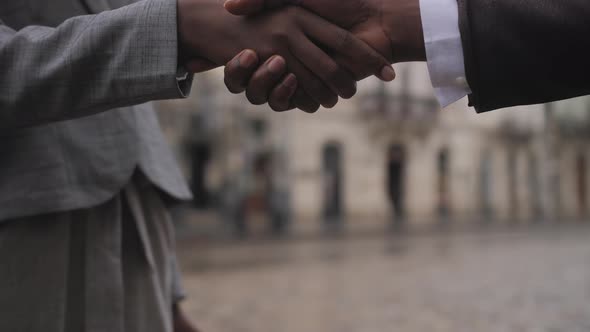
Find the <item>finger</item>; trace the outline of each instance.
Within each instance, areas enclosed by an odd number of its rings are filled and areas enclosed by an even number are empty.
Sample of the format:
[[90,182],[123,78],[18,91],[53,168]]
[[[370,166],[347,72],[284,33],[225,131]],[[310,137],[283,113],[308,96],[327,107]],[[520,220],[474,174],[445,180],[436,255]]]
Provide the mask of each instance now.
[[252,104],[259,105],[265,104],[269,100],[269,95],[274,87],[280,82],[284,75],[287,67],[284,59],[279,56],[273,56],[266,61],[252,76],[248,84],[246,91],[246,95],[248,99]]
[[265,0],[227,0],[224,4],[225,9],[229,12],[235,15],[251,15],[259,12],[264,9]]
[[200,58],[195,58],[190,60],[185,64],[186,70],[192,73],[198,73],[207,71],[215,68],[219,66],[218,65],[208,60]]
[[244,50],[230,61],[226,64],[224,72],[224,82],[229,91],[236,94],[245,91],[251,77],[256,71],[259,62],[256,52],[249,50]]
[[260,12],[266,9],[274,8],[291,4],[297,4],[300,2],[297,0],[227,0],[224,4],[225,9],[229,12],[235,15],[245,16],[246,15],[252,15]]
[[[320,108],[320,104],[315,101],[312,97],[308,95],[306,91],[300,87],[298,87],[295,92],[292,99],[292,105],[301,110],[308,113],[315,113]],[[300,83],[297,84],[300,86]]]
[[274,88],[271,93],[269,97],[269,104],[272,109],[279,112],[285,111],[294,108],[294,105],[291,100],[297,88],[297,80],[295,74],[288,74],[279,85]]
[[375,75],[381,79],[389,81],[393,79],[391,74],[393,70],[389,61],[375,50],[349,32],[318,17],[307,12],[303,12],[300,16],[305,33],[317,42],[327,47],[337,54],[346,58],[349,71],[354,74],[356,79],[360,80],[372,75]]
[[351,98],[356,92],[356,80],[345,68],[340,66],[329,56],[321,49],[308,39],[302,36],[301,40],[297,40],[289,46],[294,56],[298,58],[306,67],[318,77],[336,94],[343,98]]
[[389,82],[393,81],[396,77],[396,73],[392,66],[390,65],[388,66],[384,66],[379,74],[376,74],[377,77],[386,82]]
[[300,62],[297,58],[290,54],[285,56],[288,66],[288,70],[294,74],[297,78],[299,87],[305,91],[307,95],[311,97],[316,102],[327,108],[332,108],[338,103],[338,95],[333,92],[328,86],[323,83],[321,79],[316,76]]
[[389,82],[393,81],[396,77],[396,73],[392,66],[388,65],[383,67],[380,72],[376,73],[372,73],[366,74],[371,70],[368,70],[367,64],[361,61],[355,60],[351,57],[340,54],[334,54],[333,57],[334,61],[341,66],[349,71],[357,81],[359,81],[367,77],[374,75],[381,80],[385,82]]

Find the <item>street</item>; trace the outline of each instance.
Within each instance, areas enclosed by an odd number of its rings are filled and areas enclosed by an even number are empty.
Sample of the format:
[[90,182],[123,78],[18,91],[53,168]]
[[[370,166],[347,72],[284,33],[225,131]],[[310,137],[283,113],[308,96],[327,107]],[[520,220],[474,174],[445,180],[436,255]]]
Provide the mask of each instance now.
[[590,332],[590,227],[570,225],[566,227],[543,225],[515,229],[485,230],[470,232],[434,232],[423,234],[384,234],[364,237],[322,238],[294,241],[241,242],[223,245],[200,246],[184,239],[179,245],[188,296],[186,307],[191,317],[204,332],[440,332],[559,332]]

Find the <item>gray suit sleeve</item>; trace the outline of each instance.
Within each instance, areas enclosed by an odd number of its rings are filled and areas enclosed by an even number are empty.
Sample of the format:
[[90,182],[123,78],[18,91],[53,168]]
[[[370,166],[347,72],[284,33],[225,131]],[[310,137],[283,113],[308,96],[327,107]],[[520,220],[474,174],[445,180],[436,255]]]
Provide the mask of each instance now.
[[94,15],[74,17],[55,28],[32,26],[16,31],[0,22],[0,129],[29,126],[84,116],[118,107],[127,106],[153,100],[179,98],[184,96],[189,92],[192,79],[190,75],[185,81],[177,81],[178,61],[176,0],[144,0],[132,5]]

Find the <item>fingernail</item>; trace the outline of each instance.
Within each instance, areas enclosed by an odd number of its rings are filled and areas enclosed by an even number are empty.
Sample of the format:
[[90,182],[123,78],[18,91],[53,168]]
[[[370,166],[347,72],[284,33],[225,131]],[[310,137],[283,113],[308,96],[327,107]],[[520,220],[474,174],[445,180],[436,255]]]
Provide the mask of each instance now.
[[244,68],[249,68],[255,65],[256,59],[256,57],[253,51],[247,50],[240,55],[239,60],[240,66]]
[[224,3],[224,8],[227,8],[228,6],[233,4],[234,5],[238,4],[239,0],[226,0]]
[[394,69],[390,66],[384,66],[381,72],[381,78],[385,81],[389,82],[394,80],[396,76]]
[[275,57],[269,62],[268,67],[269,71],[274,74],[281,74],[285,69],[285,64],[284,60],[280,57],[276,56],[278,57]]

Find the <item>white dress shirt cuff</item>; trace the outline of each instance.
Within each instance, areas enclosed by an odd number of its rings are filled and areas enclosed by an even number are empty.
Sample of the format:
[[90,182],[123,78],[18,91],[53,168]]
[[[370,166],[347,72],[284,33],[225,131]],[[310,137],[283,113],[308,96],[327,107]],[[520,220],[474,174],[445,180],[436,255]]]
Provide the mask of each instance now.
[[445,107],[464,97],[471,92],[466,79],[463,51],[459,26],[458,7],[456,0],[420,0],[420,7],[428,69],[434,90],[441,107]]

